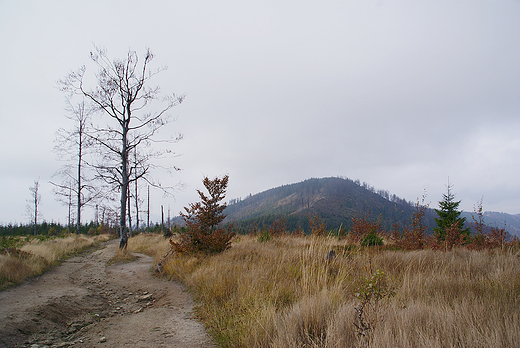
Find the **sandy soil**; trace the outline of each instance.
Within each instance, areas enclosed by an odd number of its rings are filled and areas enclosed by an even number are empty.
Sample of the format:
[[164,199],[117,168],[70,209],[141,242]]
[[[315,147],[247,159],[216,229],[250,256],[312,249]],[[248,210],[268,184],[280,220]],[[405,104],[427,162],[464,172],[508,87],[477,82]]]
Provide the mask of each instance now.
[[201,323],[192,317],[193,301],[182,285],[153,277],[150,271],[153,261],[150,257],[140,254],[135,254],[139,258],[134,262],[106,265],[110,258],[115,254],[118,240],[111,240],[95,251],[71,258],[55,269],[16,287],[0,292],[0,347],[100,347],[216,347]]

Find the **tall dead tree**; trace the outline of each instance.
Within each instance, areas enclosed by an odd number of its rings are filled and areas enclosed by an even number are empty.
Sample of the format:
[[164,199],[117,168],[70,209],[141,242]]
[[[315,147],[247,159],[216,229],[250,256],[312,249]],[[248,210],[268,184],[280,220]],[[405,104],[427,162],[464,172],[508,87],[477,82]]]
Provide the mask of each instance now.
[[[100,124],[93,123],[92,139],[98,146],[99,161],[96,166],[98,176],[117,188],[120,194],[120,248],[125,248],[127,244],[127,205],[129,184],[134,180],[145,179],[149,180],[149,172],[153,167],[151,160],[169,151],[169,149],[159,150],[151,143],[156,143],[159,129],[171,122],[172,118],[167,114],[169,110],[183,101],[184,96],[171,95],[160,98],[160,87],[149,87],[150,80],[158,73],[165,70],[165,67],[150,71],[149,65],[154,56],[148,48],[141,63],[136,52],[129,50],[125,58],[110,60],[105,49],[97,48],[89,55],[98,68],[96,85],[88,88],[85,76],[87,67],[83,66],[77,71],[72,72],[60,81],[62,91],[72,94],[80,94],[86,97],[100,113]],[[130,164],[130,154],[137,150],[141,163],[135,167]],[[159,140],[165,144],[178,141],[179,137]],[[156,108],[150,107],[153,101],[162,104]]]
[[68,98],[66,98],[68,115],[65,117],[74,123],[73,127],[69,129],[60,128],[56,133],[54,150],[60,159],[75,163],[66,165],[54,174],[62,179],[61,183],[50,182],[54,185],[54,191],[57,196],[59,201],[69,205],[69,223],[70,225],[71,192],[75,195],[76,219],[76,233],[80,234],[82,210],[88,204],[101,197],[102,190],[97,189],[93,186],[91,177],[87,177],[86,170],[88,167],[88,163],[85,158],[86,152],[93,144],[89,130],[90,117],[92,112],[83,100],[75,104]]
[[147,192],[147,225],[146,232],[149,233],[150,219],[150,188],[148,185]]
[[34,229],[34,235],[37,236],[37,230],[38,220],[41,214],[39,210],[39,205],[41,200],[41,196],[39,193],[39,179],[34,181],[34,185],[29,188],[31,194],[31,198],[27,202],[27,213],[30,219]]
[[[146,156],[141,155],[136,148],[130,157],[131,159],[130,168],[130,172],[132,176],[129,181],[129,183],[133,183],[133,191],[129,186],[128,199],[129,197],[128,208],[129,211],[131,206],[130,201],[133,197],[133,202],[135,209],[135,222],[136,230],[139,230],[140,220],[139,213],[140,215],[140,207],[144,199],[140,198],[139,193],[139,184],[143,178],[143,177],[138,176],[143,172],[146,167],[148,171],[152,168],[152,164],[148,162],[149,158],[152,157],[149,152]],[[129,224],[131,221],[131,215],[128,211]],[[162,188],[160,185],[154,183],[153,186],[158,186]],[[159,155],[159,153],[155,153],[154,155]],[[145,177],[144,177],[144,179],[149,179]],[[146,182],[147,180],[143,180]]]
[[[136,212],[135,213],[136,221],[135,219],[136,229],[136,234],[139,230],[139,222],[140,224],[139,215],[139,208],[141,200],[139,199],[138,184],[138,180],[134,180],[134,203]],[[134,151],[134,172],[137,172],[137,166],[138,162],[137,160],[138,156],[136,151]]]

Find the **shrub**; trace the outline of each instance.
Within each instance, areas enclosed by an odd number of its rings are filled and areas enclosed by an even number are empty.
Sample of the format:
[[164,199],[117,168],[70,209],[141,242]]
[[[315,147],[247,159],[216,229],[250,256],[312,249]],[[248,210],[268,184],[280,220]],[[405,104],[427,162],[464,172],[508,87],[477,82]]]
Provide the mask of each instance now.
[[382,246],[383,244],[383,238],[379,237],[372,229],[372,231],[364,236],[361,242],[361,246]]
[[266,242],[272,239],[271,233],[267,230],[262,230],[258,236],[257,240],[259,241],[257,242]]
[[271,236],[279,236],[286,233],[287,230],[286,225],[286,219],[282,217],[280,217],[272,222],[271,226],[269,227],[268,231]]
[[365,337],[373,330],[377,322],[382,319],[380,316],[382,311],[381,308],[382,301],[395,295],[391,288],[388,280],[384,272],[377,270],[370,278],[365,279],[364,283],[355,294],[360,303],[355,307],[356,313],[354,324],[359,335]]
[[[359,215],[352,217],[351,237],[354,242],[356,242],[364,240],[366,236],[370,234],[381,235],[385,234],[381,221],[382,217],[379,217],[376,222],[369,222],[370,212]],[[383,245],[381,244],[373,244],[376,245]],[[373,237],[368,237],[374,239]]]
[[325,236],[327,233],[326,227],[325,223],[321,221],[319,215],[315,215],[311,218],[310,215],[308,219],[311,231],[311,235],[316,236]]

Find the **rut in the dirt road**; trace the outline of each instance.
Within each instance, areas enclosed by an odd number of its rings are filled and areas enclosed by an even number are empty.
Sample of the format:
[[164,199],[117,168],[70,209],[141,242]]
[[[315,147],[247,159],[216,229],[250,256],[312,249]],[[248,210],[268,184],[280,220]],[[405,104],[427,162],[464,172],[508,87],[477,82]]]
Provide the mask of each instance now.
[[189,295],[180,284],[154,278],[150,271],[153,261],[149,256],[137,254],[138,260],[132,262],[107,265],[108,260],[116,253],[117,241],[106,242],[103,248],[91,253],[71,258],[55,269],[22,285],[0,292],[0,347],[86,347],[215,347],[214,343],[205,331],[201,323],[192,318],[193,303]]

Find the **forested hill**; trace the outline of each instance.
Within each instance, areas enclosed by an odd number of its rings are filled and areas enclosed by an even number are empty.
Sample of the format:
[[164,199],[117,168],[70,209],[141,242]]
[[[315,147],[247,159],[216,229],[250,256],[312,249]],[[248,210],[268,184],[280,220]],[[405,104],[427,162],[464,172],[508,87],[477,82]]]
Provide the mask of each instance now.
[[[413,204],[381,190],[377,191],[365,183],[343,178],[332,177],[317,179],[309,179],[302,182],[278,187],[253,195],[241,200],[232,200],[224,212],[227,216],[225,221],[229,222],[234,221],[236,227],[245,231],[250,230],[254,227],[262,228],[271,225],[274,220],[283,217],[289,230],[301,228],[309,232],[309,225],[308,220],[310,216],[319,216],[329,230],[333,229],[337,230],[341,225],[348,230],[351,225],[352,217],[370,213],[369,220],[375,221],[380,218],[385,229],[390,230],[393,224],[398,223],[401,227],[409,225],[414,207]],[[433,227],[434,223],[432,210],[429,210],[425,219],[425,224],[429,225],[428,234]]]

